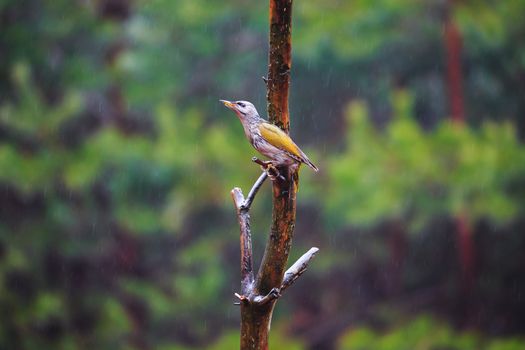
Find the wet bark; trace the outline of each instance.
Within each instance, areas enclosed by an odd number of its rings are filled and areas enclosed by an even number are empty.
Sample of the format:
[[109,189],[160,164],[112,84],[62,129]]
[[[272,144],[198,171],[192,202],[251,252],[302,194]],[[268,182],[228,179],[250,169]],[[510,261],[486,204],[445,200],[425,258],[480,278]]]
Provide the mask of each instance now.
[[267,80],[267,103],[269,120],[283,129],[284,131],[289,132],[290,125],[289,116],[288,103],[291,63],[291,40],[292,18],[292,0],[270,0],[270,5],[269,22],[270,20],[268,75]]
[[[267,90],[268,114],[270,121],[289,133],[290,126],[288,103],[290,77],[291,59],[292,0],[270,0],[269,20],[270,24]],[[294,230],[296,217],[296,189],[293,184],[294,170],[289,168],[285,168],[280,171],[285,176],[286,181],[273,181],[273,201],[272,224],[270,234],[257,278],[256,288],[261,293],[268,293],[272,288],[281,283],[287,261]]]

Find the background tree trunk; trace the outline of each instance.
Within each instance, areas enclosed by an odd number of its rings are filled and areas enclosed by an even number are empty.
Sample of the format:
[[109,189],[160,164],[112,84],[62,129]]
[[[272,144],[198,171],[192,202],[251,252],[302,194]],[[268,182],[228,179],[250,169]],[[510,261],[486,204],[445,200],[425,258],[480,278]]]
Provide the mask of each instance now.
[[[453,16],[456,0],[448,0],[446,4],[444,24],[444,39],[446,51],[447,85],[449,98],[450,114],[453,121],[460,126],[464,126],[465,122],[465,112],[463,90],[463,75],[461,59],[462,51],[462,36]],[[457,240],[458,261],[460,265],[460,278],[459,285],[464,298],[468,300],[475,282],[475,249],[471,224],[469,220],[468,212],[464,211],[455,216],[455,221]]]

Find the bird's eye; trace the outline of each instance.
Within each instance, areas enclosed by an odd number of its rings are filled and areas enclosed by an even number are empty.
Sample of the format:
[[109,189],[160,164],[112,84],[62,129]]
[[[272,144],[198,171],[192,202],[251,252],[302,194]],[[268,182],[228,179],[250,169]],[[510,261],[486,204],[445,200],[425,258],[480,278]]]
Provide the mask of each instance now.
[[245,104],[241,102],[237,102],[237,106],[238,105],[243,108],[245,107]]

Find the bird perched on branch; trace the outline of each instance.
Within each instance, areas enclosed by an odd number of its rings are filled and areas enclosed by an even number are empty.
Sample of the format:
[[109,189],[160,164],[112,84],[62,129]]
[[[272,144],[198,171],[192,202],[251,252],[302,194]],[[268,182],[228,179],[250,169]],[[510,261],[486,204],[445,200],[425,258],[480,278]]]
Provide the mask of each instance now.
[[246,136],[254,148],[263,155],[269,158],[271,162],[260,162],[261,165],[266,168],[270,167],[274,168],[281,165],[298,165],[304,163],[317,172],[318,168],[311,162],[305,154],[283,130],[260,117],[256,109],[252,103],[245,101],[240,101],[232,102],[224,100],[220,100],[224,105],[235,112],[242,124]]

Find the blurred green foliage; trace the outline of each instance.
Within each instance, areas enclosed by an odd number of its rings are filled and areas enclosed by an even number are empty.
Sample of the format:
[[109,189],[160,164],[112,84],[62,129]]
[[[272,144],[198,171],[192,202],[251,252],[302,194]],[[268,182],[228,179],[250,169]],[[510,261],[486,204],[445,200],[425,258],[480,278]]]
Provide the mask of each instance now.
[[[266,74],[267,40],[267,3],[242,1],[0,0],[0,349],[229,349],[237,347],[238,310],[231,303],[238,288],[238,231],[228,191],[236,185],[247,191],[260,171],[249,159],[254,154],[234,116],[218,104],[219,98],[252,100],[264,115],[265,87],[259,76]],[[464,37],[464,80],[469,124],[461,126],[448,123],[442,43],[443,1],[296,1],[294,12],[294,66],[292,74],[292,135],[322,170],[318,175],[302,170],[296,242],[292,257],[315,244],[322,249],[309,271],[278,305],[271,343],[274,349],[319,348],[340,339],[340,349],[450,348],[515,349],[524,344],[513,337],[493,341],[490,334],[505,335],[523,332],[523,227],[525,151],[519,136],[523,134],[525,49],[523,40],[525,1],[463,1],[453,11]],[[432,318],[421,318],[400,326],[389,317],[383,333],[366,327],[377,306],[405,309],[400,294],[410,299],[418,290],[433,295],[422,309],[428,312],[445,309],[448,320],[489,332],[488,336],[460,331]],[[458,285],[459,270],[449,218],[464,213],[475,227],[476,246],[480,258],[474,295],[466,303]],[[265,184],[252,209],[256,259],[260,257],[270,216],[270,192]],[[388,244],[394,223],[408,232],[402,267],[397,267],[395,245]],[[365,315],[347,333],[350,315]]]
[[486,217],[496,223],[507,223],[522,213],[523,194],[512,193],[512,185],[525,175],[525,149],[517,137],[513,126],[508,123],[497,124],[488,122],[476,130],[447,121],[429,132],[425,131],[411,118],[412,100],[407,91],[395,91],[393,98],[394,118],[383,131],[376,130],[370,121],[365,104],[353,101],[347,112],[346,149],[332,158],[328,168],[331,186],[326,197],[326,217],[336,228],[350,224],[372,225],[381,220],[406,219],[416,224],[418,230],[434,216],[451,216],[466,213],[473,222]]
[[[277,328],[278,329],[272,329],[272,338],[270,342],[270,348],[278,350],[299,350],[304,349],[304,345],[300,342],[292,339],[284,333],[281,329]],[[206,349],[213,350],[233,349],[239,347],[239,331],[227,333],[213,345]]]
[[482,336],[475,332],[457,332],[447,325],[428,316],[421,316],[405,324],[398,326],[391,330],[385,333],[380,333],[364,328],[351,329],[343,335],[339,341],[338,349],[345,350],[419,350],[436,350],[440,349],[461,350],[516,350],[521,349],[525,346],[525,342],[517,338],[513,339],[496,339],[489,341],[484,340]]

